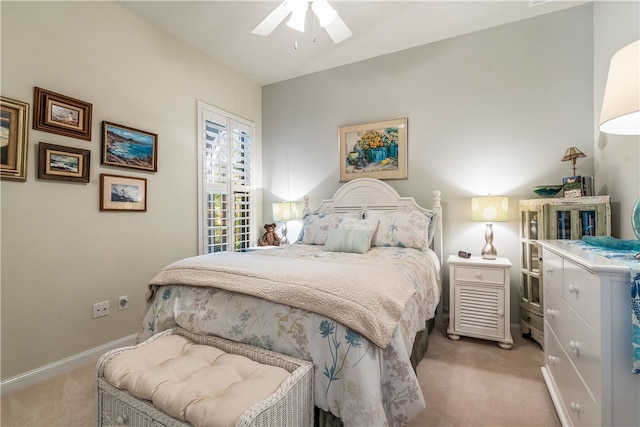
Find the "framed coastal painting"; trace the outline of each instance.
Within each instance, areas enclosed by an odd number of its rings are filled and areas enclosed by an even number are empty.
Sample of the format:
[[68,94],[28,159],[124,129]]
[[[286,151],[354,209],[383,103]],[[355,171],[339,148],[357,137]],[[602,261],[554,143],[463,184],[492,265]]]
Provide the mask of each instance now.
[[120,167],[125,168],[156,172],[157,170],[157,134],[105,121],[102,121],[102,128],[103,132],[102,139],[102,164],[106,166]]
[[401,118],[356,125],[342,126],[338,128],[339,134],[340,181],[347,181],[357,178],[396,179],[407,179],[407,118]]
[[100,211],[133,211],[146,212],[147,188],[147,180],[143,178],[105,174],[100,174]]
[[34,129],[89,141],[91,140],[92,117],[92,104],[47,90],[35,86],[33,126]]
[[40,142],[39,145],[38,179],[86,183],[90,182],[90,150],[79,149]]
[[28,146],[28,126],[29,104],[8,98],[0,97],[0,178],[9,180],[26,181],[26,169]]

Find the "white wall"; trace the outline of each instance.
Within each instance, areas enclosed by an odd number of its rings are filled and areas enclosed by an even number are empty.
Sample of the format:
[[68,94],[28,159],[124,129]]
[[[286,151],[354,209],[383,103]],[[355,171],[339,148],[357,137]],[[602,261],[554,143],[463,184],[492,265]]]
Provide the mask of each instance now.
[[267,86],[263,89],[264,205],[280,198],[298,198],[307,193],[313,203],[330,196],[339,186],[337,126],[362,123],[404,116],[408,117],[409,179],[388,181],[401,195],[413,196],[421,203],[430,207],[432,189],[442,190],[445,213],[444,228],[446,254],[455,253],[461,249],[478,255],[484,243],[484,224],[470,221],[470,197],[490,193],[510,196],[510,222],[494,224],[495,243],[499,256],[508,256],[514,264],[511,275],[511,322],[519,323],[519,284],[518,199],[537,198],[530,188],[536,185],[561,183],[562,177],[571,175],[571,165],[560,160],[566,148],[577,145],[588,157],[577,162],[577,174],[593,175],[593,57],[592,4],[582,6],[422,46],[404,51]]
[[624,239],[636,239],[632,228],[631,217],[633,206],[640,197],[640,136],[625,136],[600,133],[597,129],[603,100],[610,59],[619,49],[640,38],[640,1],[599,1],[594,4],[594,118],[596,171],[596,182],[602,193],[610,194],[612,199],[612,215],[620,221],[613,222],[612,235]]
[[[2,181],[1,188],[1,273],[1,343],[3,380],[137,332],[142,316],[146,284],[163,265],[197,253],[196,101],[200,100],[255,122],[259,143],[261,128],[261,88],[156,29],[114,2],[2,2],[1,21],[2,96],[27,102],[33,107],[34,85],[94,104],[91,142],[29,129],[27,182]],[[148,173],[100,166],[101,120],[107,120],[158,134],[158,173]],[[91,150],[91,173],[89,185],[37,180],[37,146],[39,141]],[[99,175],[103,173],[148,178],[148,205],[146,213],[99,212]],[[92,303],[110,300],[111,316],[92,320]],[[119,295],[129,295],[130,309],[118,312],[116,305]]]

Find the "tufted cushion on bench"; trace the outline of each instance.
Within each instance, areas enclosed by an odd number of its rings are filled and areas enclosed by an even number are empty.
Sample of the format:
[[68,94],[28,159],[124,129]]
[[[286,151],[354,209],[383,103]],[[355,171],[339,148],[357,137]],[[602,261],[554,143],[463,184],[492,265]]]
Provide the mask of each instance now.
[[213,346],[196,344],[182,335],[167,335],[123,353],[117,355],[107,362],[104,368],[104,377],[107,382],[118,388],[127,390],[130,394],[138,398],[152,401],[154,405],[173,417],[185,420],[194,425],[200,426],[211,425],[235,425],[242,414],[253,404],[272,395],[289,375],[288,371],[282,368],[258,363],[246,357],[227,353]]

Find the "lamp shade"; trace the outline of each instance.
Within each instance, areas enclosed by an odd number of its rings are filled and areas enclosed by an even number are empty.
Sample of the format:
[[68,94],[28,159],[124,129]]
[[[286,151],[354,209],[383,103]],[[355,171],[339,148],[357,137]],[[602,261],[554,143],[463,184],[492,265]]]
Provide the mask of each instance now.
[[493,222],[504,222],[508,220],[508,197],[502,196],[481,196],[472,198],[472,221]]
[[291,202],[283,202],[279,203],[272,203],[272,213],[274,221],[288,221],[298,219],[300,218],[300,210],[297,203]]
[[624,47],[615,54],[611,60],[604,96],[599,126],[600,131],[605,133],[625,135],[640,135],[640,39]]

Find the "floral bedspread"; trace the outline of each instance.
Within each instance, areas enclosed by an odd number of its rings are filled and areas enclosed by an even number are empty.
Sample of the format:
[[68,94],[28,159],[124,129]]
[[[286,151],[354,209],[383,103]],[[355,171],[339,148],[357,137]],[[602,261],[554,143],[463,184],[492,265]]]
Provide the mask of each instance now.
[[[178,326],[196,333],[206,333],[257,346],[315,362],[315,405],[338,416],[346,426],[375,425],[399,426],[407,422],[426,407],[410,358],[413,341],[417,332],[424,329],[426,321],[434,316],[441,292],[439,265],[435,254],[414,249],[392,248],[373,248],[364,257],[401,266],[415,284],[417,294],[408,303],[388,345],[383,350],[361,335],[330,318],[312,312],[250,296],[214,288],[182,285],[166,285],[158,288],[148,306],[137,341],[142,341],[159,332]],[[361,262],[363,255],[322,251],[322,246],[292,245],[285,250],[275,249],[264,252],[267,256],[313,257],[334,258],[341,261]]]

